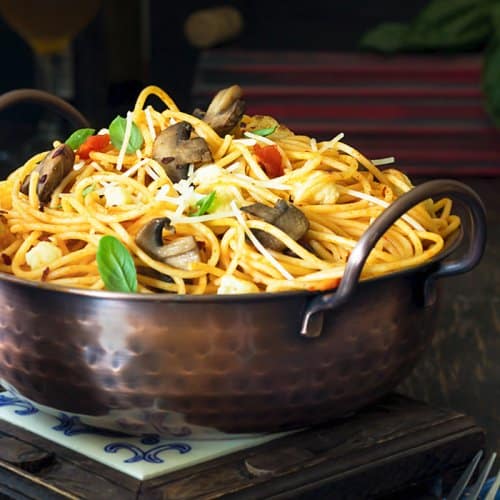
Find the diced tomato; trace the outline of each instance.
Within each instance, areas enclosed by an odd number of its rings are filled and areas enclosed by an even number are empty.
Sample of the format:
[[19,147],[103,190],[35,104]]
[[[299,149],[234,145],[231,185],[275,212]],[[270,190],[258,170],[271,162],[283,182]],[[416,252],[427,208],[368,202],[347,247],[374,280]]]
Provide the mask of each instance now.
[[110,142],[110,138],[109,134],[104,134],[100,135],[94,135],[87,138],[83,144],[81,144],[76,153],[83,159],[88,159],[90,151],[102,151],[108,146]]
[[253,152],[257,157],[259,162],[262,166],[267,175],[271,178],[279,177],[279,176],[283,175],[284,171],[282,164],[282,158],[277,146],[275,145],[259,146],[261,145],[257,144],[253,148]]

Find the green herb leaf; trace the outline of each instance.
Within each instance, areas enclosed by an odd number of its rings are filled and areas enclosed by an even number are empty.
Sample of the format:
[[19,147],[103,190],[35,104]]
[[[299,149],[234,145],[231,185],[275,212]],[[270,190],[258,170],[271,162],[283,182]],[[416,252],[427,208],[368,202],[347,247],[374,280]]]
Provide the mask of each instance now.
[[421,52],[441,50],[450,51],[455,51],[476,49],[484,46],[492,32],[492,24],[490,20],[490,9],[489,0],[432,0],[409,25],[397,23],[386,23],[374,28],[365,34],[360,42],[362,48],[386,53],[405,52]]
[[[121,116],[117,116],[111,123],[109,127],[110,140],[115,148],[119,150],[121,149],[124,139],[127,120]],[[131,131],[129,140],[126,149],[126,153],[130,154],[133,153],[141,147],[143,143],[143,138],[141,133],[136,124],[132,121],[131,126]]]
[[111,291],[126,292],[133,292],[137,291],[137,274],[133,259],[126,247],[116,238],[109,235],[100,238],[96,257],[99,273],[107,289]]
[[447,23],[461,17],[466,16],[485,5],[485,0],[432,0],[420,11],[413,23],[418,26],[434,27],[441,27]]
[[95,188],[94,184],[91,184],[82,190],[82,194],[84,198],[86,196],[91,192],[95,189]]
[[410,27],[407,25],[399,23],[384,23],[367,32],[362,38],[360,42],[361,48],[370,50],[374,50],[386,53],[394,53],[405,49],[407,45],[407,41],[410,31]]
[[72,150],[78,150],[79,146],[83,144],[87,138],[95,133],[95,129],[89,128],[83,128],[75,131],[69,137],[65,142]]
[[277,127],[278,126],[275,126],[273,127],[264,128],[260,129],[251,131],[251,133],[261,136],[268,136],[272,134],[276,131]]
[[189,216],[200,216],[210,212],[210,211],[213,206],[216,196],[216,191],[212,191],[210,194],[205,196],[196,202],[197,210],[193,213]]

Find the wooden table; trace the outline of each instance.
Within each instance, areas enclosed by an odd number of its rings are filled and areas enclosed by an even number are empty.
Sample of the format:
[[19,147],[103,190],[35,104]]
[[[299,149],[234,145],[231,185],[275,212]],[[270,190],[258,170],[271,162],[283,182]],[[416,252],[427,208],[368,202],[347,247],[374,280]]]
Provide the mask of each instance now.
[[485,447],[485,434],[470,417],[454,411],[435,408],[399,395],[390,395],[374,405],[345,420],[291,434],[271,442],[149,480],[141,482],[26,431],[5,423],[0,423],[0,498],[60,499],[65,498],[113,499],[223,499],[342,498],[419,498],[438,477],[453,482],[479,449]]

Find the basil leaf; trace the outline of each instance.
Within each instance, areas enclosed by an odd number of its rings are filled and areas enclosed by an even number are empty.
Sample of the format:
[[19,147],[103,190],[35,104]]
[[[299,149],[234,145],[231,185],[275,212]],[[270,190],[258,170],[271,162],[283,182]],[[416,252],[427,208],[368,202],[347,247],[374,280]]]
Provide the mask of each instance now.
[[95,129],[87,128],[84,128],[74,131],[64,143],[69,146],[72,150],[78,150],[79,146],[83,144],[87,138],[95,133]]
[[133,292],[137,291],[137,275],[135,265],[132,256],[124,245],[116,238],[109,235],[104,235],[99,241],[96,257],[99,273],[107,289],[111,291],[126,292]]
[[84,197],[86,196],[95,189],[95,187],[93,183],[82,190],[82,196]]
[[263,136],[267,136],[272,134],[276,131],[277,127],[278,126],[273,126],[275,127],[271,127],[255,130],[250,132],[256,135]]
[[199,208],[193,213],[189,216],[200,216],[205,214],[209,212],[213,205],[216,197],[216,191],[212,191],[209,195],[205,196],[196,202],[196,206]]
[[[118,115],[110,124],[109,129],[110,139],[114,147],[119,150],[121,149],[124,139],[127,121],[126,119]],[[126,149],[126,153],[130,154],[140,149],[143,143],[143,138],[141,133],[136,124],[132,121],[131,126],[131,131],[129,141]]]

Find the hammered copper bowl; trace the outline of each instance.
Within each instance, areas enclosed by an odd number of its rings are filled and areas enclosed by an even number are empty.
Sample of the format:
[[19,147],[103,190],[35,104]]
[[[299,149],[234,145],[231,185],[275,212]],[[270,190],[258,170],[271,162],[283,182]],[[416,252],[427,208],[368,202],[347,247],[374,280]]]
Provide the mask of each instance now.
[[[485,244],[485,211],[476,193],[456,181],[432,181],[417,187],[395,201],[370,227],[351,254],[342,283],[336,291],[315,294],[302,292],[227,296],[189,296],[124,294],[62,288],[24,281],[8,275],[0,275],[0,376],[4,384],[48,411],[72,413],[96,425],[137,432],[188,433],[197,428],[208,436],[213,429],[227,433],[268,432],[307,426],[350,413],[392,390],[410,371],[432,337],[437,297],[434,279],[468,271],[480,260]],[[468,245],[461,259],[450,261],[450,248],[430,263],[406,271],[358,283],[360,272],[371,248],[392,223],[415,204],[430,197],[449,196],[461,201],[466,210],[463,219],[463,233]]]

